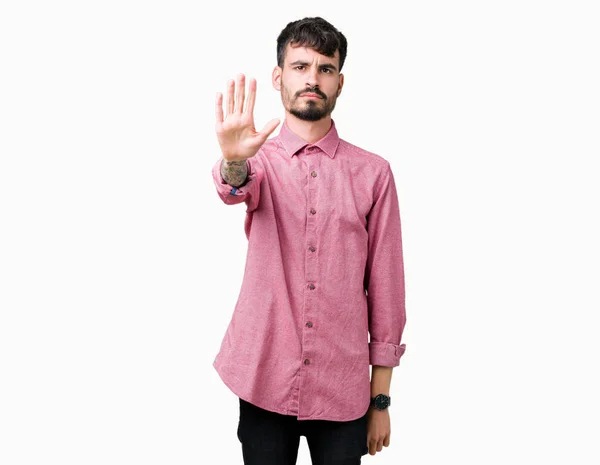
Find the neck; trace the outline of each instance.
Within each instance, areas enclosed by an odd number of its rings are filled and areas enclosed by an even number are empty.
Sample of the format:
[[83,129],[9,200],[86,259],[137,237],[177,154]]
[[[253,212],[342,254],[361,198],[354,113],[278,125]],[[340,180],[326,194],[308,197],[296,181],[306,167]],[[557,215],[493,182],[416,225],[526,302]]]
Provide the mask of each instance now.
[[285,122],[291,131],[307,142],[312,144],[320,140],[329,132],[332,123],[330,114],[318,121],[309,121],[301,120],[291,114],[286,112]]

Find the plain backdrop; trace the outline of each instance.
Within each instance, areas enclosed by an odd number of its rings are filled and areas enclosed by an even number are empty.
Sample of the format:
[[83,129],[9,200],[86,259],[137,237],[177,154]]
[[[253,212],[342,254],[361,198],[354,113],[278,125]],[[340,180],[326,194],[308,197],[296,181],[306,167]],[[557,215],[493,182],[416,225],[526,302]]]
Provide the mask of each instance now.
[[[298,2],[116,1],[6,1],[0,8],[0,459],[2,465],[242,464],[241,447],[236,436],[238,399],[221,381],[212,365],[236,302],[243,275],[247,242],[243,229],[245,206],[225,206],[217,196],[210,169],[221,156],[214,131],[214,98],[239,71],[257,79],[256,127],[285,114],[270,80],[276,62],[276,38],[287,23],[308,16],[323,16],[348,37],[344,87],[333,114],[341,138],[389,159],[396,180],[401,211],[405,259],[407,323],[403,339],[408,348],[392,377],[391,444],[375,456],[363,456],[364,464],[598,464],[599,411],[599,193],[600,120],[599,13],[596,1],[505,1]],[[307,444],[302,437],[297,464],[311,464]]]

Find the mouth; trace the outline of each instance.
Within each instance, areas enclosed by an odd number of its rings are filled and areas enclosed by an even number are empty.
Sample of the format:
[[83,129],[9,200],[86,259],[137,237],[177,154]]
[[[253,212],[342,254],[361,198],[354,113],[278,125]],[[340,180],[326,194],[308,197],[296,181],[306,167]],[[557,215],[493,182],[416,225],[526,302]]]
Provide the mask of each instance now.
[[311,93],[306,93],[299,96],[309,98],[321,99],[322,97],[317,94]]

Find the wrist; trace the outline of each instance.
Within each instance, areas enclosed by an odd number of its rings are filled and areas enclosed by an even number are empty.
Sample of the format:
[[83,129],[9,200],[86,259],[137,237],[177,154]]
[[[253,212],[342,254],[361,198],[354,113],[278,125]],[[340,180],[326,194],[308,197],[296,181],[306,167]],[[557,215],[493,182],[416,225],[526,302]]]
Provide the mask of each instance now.
[[224,163],[228,166],[239,166],[245,164],[247,159],[230,159],[223,157],[223,159]]
[[380,393],[371,397],[370,407],[379,410],[384,410],[391,406],[391,398],[388,394]]

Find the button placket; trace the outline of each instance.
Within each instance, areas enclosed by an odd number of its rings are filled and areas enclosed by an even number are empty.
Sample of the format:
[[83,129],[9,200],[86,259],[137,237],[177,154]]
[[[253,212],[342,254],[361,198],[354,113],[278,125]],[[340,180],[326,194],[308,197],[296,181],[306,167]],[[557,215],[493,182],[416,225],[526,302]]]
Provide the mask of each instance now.
[[[317,313],[317,307],[319,286],[318,277],[318,252],[317,221],[319,220],[318,211],[318,199],[319,187],[318,166],[321,158],[314,152],[316,147],[308,147],[307,152],[315,155],[307,158],[306,172],[307,182],[307,204],[308,208],[306,226],[306,252],[305,280],[306,284],[303,313],[304,325],[302,339],[302,360],[303,366],[307,371],[314,362],[315,353],[312,349],[316,334],[315,317]],[[300,392],[305,384],[311,382],[310,376],[306,375],[300,378]],[[302,400],[302,394],[298,397]],[[300,404],[298,410],[302,410]]]

